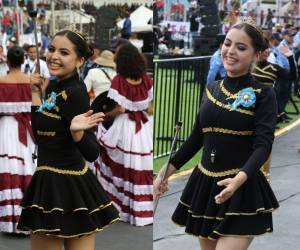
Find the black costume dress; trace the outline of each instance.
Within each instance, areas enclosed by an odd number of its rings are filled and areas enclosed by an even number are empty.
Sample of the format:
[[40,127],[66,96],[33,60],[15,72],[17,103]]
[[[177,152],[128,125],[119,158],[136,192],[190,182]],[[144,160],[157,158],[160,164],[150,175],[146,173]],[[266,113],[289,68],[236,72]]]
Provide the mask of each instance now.
[[[235,78],[226,77],[223,81],[216,82],[207,86],[204,93],[200,111],[191,135],[170,161],[178,169],[182,166],[203,146],[203,153],[201,162],[193,171],[183,192],[178,205],[172,217],[175,223],[186,227],[186,232],[202,238],[215,239],[221,236],[245,236],[250,237],[273,231],[271,212],[279,206],[269,184],[260,169],[269,156],[272,146],[276,121],[276,101],[273,89],[254,81],[250,74]],[[224,189],[216,184],[220,180],[234,177],[240,170],[245,171],[248,177],[247,181],[234,193],[232,197],[222,204],[216,204],[214,197]],[[235,99],[233,94],[247,87],[252,87],[256,96],[256,103],[247,109],[241,106],[232,111],[228,103],[232,103]]]
[[94,135],[91,131],[86,130],[83,137],[79,142],[75,143],[72,138],[70,131],[70,124],[73,117],[89,110],[89,101],[85,85],[80,81],[77,74],[67,79],[59,82],[51,81],[46,91],[46,98],[55,91],[56,98],[54,107],[37,112],[37,107],[32,107],[31,117],[33,129],[38,146],[38,166],[27,191],[24,196],[21,205],[23,209],[20,218],[18,229],[24,231],[38,232],[65,238],[76,237],[100,231],[106,226],[118,220],[118,213],[106,195],[105,192],[96,178],[85,163],[85,159],[92,162],[99,156],[99,146]]

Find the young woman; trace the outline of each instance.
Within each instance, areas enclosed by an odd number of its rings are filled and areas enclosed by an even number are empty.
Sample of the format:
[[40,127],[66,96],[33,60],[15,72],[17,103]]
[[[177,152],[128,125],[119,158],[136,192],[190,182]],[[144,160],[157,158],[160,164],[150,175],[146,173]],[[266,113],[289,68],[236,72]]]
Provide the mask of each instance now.
[[31,231],[32,250],[58,250],[64,245],[66,250],[94,250],[95,238],[95,232],[101,231],[106,226],[118,220],[118,213],[106,195],[96,178],[86,165],[85,160],[93,161],[98,157],[99,147],[93,132],[88,129],[96,125],[103,120],[103,113],[93,114],[89,107],[89,99],[84,83],[79,80],[78,71],[90,54],[86,41],[82,35],[73,31],[66,30],[57,33],[49,45],[49,51],[46,59],[50,74],[56,77],[47,87],[45,94],[46,98],[42,103],[39,91],[42,79],[38,74],[31,75],[32,93],[32,125],[38,147],[38,159],[36,171],[21,204],[23,208],[18,227],[19,230]]
[[102,147],[99,159],[95,166],[100,168],[99,179],[105,190],[109,193],[111,198],[120,212],[120,216],[122,220],[138,226],[143,226],[153,223],[153,161],[152,157],[153,143],[153,132],[150,111],[153,87],[152,82],[146,73],[146,64],[144,59],[136,47],[130,44],[125,44],[118,49],[116,56],[116,67],[118,75],[112,81],[111,87],[107,95],[119,105],[114,110],[105,115],[108,116],[114,116],[119,113],[115,118],[111,127],[107,129],[103,124],[99,124],[97,136]]
[[7,61],[9,68],[9,74],[0,78],[0,184],[0,231],[4,232],[15,233],[21,212],[20,204],[24,193],[29,184],[35,168],[35,163],[32,159],[32,154],[34,151],[34,141],[32,129],[30,124],[31,94],[30,81],[29,76],[21,72],[21,66],[24,60],[24,52],[22,48],[16,46],[8,50]]
[[[269,184],[260,169],[269,156],[272,146],[276,121],[276,101],[273,89],[255,81],[251,76],[250,71],[261,50],[262,40],[262,33],[257,27],[247,21],[233,26],[227,35],[223,45],[221,55],[227,74],[224,80],[207,86],[202,102],[201,108],[191,135],[171,160],[170,168],[167,173],[167,178],[187,162],[203,146],[203,153],[201,161],[194,170],[185,188],[172,218],[174,222],[185,227],[187,233],[199,237],[201,250],[244,250],[248,248],[254,236],[273,231],[271,212],[278,207],[278,203]],[[163,167],[154,183],[154,194],[159,195],[167,189],[167,183],[161,179],[165,170]]]

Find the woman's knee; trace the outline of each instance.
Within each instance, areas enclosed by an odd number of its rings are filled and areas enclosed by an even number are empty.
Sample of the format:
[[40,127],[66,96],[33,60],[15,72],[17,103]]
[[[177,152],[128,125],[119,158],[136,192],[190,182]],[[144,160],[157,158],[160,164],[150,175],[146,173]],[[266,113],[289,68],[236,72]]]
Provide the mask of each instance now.
[[90,234],[90,235],[79,237],[67,239],[65,241],[64,247],[65,245],[65,250],[94,250],[95,248],[95,234]]
[[61,250],[61,249],[63,245],[63,239],[53,236],[48,236],[44,234],[36,233],[35,234],[31,234],[31,250]]
[[220,237],[217,242],[216,249],[217,250],[233,250],[231,249],[238,250],[247,250],[253,239],[254,238],[248,237]]
[[199,239],[200,245],[200,249],[203,250],[215,250],[217,242],[217,241],[210,240],[206,239]]

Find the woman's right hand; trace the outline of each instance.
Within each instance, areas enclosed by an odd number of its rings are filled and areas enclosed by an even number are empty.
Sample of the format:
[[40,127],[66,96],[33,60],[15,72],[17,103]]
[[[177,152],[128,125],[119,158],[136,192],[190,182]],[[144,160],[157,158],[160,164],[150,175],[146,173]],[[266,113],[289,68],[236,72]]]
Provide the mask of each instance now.
[[156,179],[154,180],[153,187],[153,196],[154,200],[158,197],[165,193],[169,189],[168,184],[168,179],[164,180],[158,175]]
[[43,84],[45,80],[45,78],[41,75],[37,73],[34,73],[30,75],[30,81],[32,92],[41,92]]

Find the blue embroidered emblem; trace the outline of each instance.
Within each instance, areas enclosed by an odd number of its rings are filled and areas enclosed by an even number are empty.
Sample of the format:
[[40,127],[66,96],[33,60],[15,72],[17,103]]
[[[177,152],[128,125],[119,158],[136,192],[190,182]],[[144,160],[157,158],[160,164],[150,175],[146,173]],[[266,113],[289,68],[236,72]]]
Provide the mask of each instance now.
[[42,105],[41,105],[37,111],[37,112],[41,112],[45,110],[45,109],[49,110],[53,109],[56,105],[56,101],[57,95],[55,92],[51,92],[50,96],[47,100],[43,101]]
[[254,92],[253,88],[249,87],[250,88],[245,88],[241,90],[237,93],[237,96],[235,100],[232,104],[229,104],[231,108],[231,110],[236,110],[240,105],[247,108],[248,107],[252,106],[255,102],[256,100],[256,96]]

